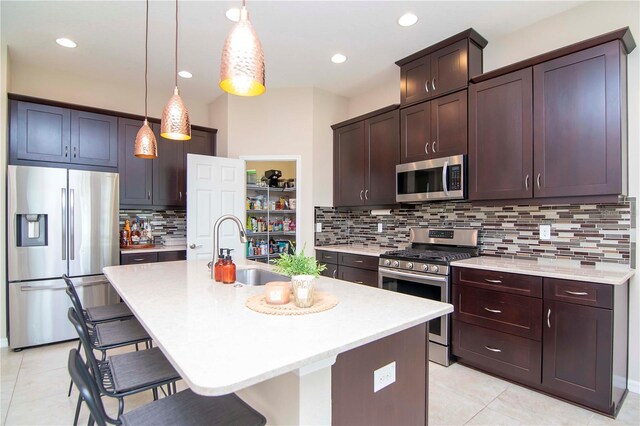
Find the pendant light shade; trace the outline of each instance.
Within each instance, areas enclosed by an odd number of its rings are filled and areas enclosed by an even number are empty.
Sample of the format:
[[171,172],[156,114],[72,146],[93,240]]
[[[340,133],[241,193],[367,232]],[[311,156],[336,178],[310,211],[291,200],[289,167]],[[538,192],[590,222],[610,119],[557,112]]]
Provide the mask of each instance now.
[[134,145],[134,155],[139,158],[148,159],[152,159],[157,158],[157,142],[155,136],[148,123],[147,118],[147,84],[148,62],[148,0],[146,2],[146,14],[145,37],[145,119],[142,126],[137,133]]
[[161,120],[161,137],[168,139],[182,141],[186,141],[191,139],[191,126],[188,111],[179,93],[178,84],[178,0],[176,0],[175,5],[176,26],[175,45],[175,87],[173,96],[169,100],[164,109]]
[[164,108],[161,121],[161,137],[174,140],[185,141],[191,139],[191,130],[190,121],[187,109],[182,100],[179,94],[179,89],[176,87],[172,96]]
[[225,91],[232,94],[242,96],[257,96],[265,92],[265,72],[264,55],[261,43],[249,19],[247,10],[243,0],[243,4],[240,14],[240,20],[236,23],[227,37],[223,48],[220,75],[220,87]]
[[148,123],[146,118],[143,125],[138,132],[135,140],[134,151],[134,155],[139,158],[150,159],[157,158],[157,142],[154,134]]

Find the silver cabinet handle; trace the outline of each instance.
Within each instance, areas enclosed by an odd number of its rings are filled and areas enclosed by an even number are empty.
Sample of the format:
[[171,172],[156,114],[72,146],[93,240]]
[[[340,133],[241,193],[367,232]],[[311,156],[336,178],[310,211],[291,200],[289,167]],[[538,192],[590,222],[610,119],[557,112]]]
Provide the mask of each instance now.
[[337,269],[334,269],[332,276],[335,280],[336,277],[337,271]]
[[369,190],[367,189],[366,189],[364,195],[366,200],[370,199],[368,197]]
[[363,261],[361,260],[354,260],[354,263],[363,263]]
[[189,248],[192,249],[194,249],[202,247],[202,245],[197,245],[193,243],[191,244],[190,244]]
[[425,145],[425,152],[428,156],[429,152],[428,148],[429,146],[429,142],[426,142]]
[[179,199],[181,202],[182,198],[182,193],[180,190],[179,195]]
[[529,174],[527,174],[525,178],[525,189],[528,190],[529,188]]
[[500,310],[488,309],[490,308],[484,307],[484,311],[485,310],[492,313],[502,313],[502,311]]
[[501,280],[485,279],[484,279],[486,282],[494,284],[501,284],[502,282]]
[[495,348],[489,346],[485,346],[485,350],[486,349],[490,351],[498,353],[502,352],[501,349]]
[[432,86],[432,88],[435,92],[436,88],[435,83],[436,79],[435,76],[432,80],[431,84]]
[[550,307],[548,310],[547,317],[547,324],[548,328],[551,328],[550,319],[551,311]]
[[144,261],[148,259],[144,258],[135,258],[132,260],[137,261]]
[[63,147],[65,148],[64,151],[65,151],[64,154],[65,158],[68,157],[68,146]]
[[540,181],[541,177],[541,173],[538,173],[536,180],[538,190],[541,186]]
[[433,141],[432,146],[432,152],[435,153],[436,151],[436,141]]
[[565,290],[565,294],[566,293],[570,295],[579,296],[586,296],[589,294],[586,292],[578,292],[567,290]]
[[67,225],[66,198],[66,188],[61,188],[61,214],[62,218],[61,222],[62,244],[62,260],[66,260],[66,246],[67,230],[66,223]]
[[361,281],[354,281],[354,283],[363,284],[363,282]]
[[151,193],[149,190],[148,195],[148,199],[151,200]]
[[448,196],[449,194],[447,182],[448,168],[449,161],[447,159],[444,163],[443,167],[442,178],[442,183],[443,189],[445,196]]
[[363,200],[363,196],[364,190],[362,190],[361,189],[360,194],[359,196],[361,201]]
[[77,148],[75,147],[73,147],[73,158],[76,158],[77,157],[76,150],[77,152]]
[[429,81],[427,81],[429,80],[425,81],[425,85],[424,86],[427,94],[428,92],[429,94]]
[[74,260],[75,242],[74,243],[75,237],[75,225],[74,220],[75,222],[74,206],[75,202],[74,197],[74,190],[70,188],[69,193],[70,193],[69,198],[69,224],[70,232],[69,230],[70,250],[69,248],[70,254],[70,260]]

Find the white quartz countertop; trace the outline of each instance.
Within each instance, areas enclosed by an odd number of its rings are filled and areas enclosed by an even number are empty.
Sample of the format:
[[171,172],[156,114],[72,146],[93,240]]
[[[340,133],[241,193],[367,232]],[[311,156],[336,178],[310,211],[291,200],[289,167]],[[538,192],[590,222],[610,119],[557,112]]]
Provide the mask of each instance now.
[[[299,316],[275,316],[258,313],[247,308],[244,303],[250,296],[264,292],[264,287],[235,286],[216,283],[210,278],[205,259],[162,263],[154,263],[107,267],[103,271],[111,283],[192,390],[203,395],[221,395],[236,391],[268,379],[335,356],[341,353],[452,312],[452,305],[375,288],[322,277],[317,280],[317,290],[332,293],[340,300],[335,308],[321,313]],[[249,267],[270,269],[270,266],[248,261],[237,261],[239,269]]]
[[336,245],[316,246],[315,249],[318,250],[322,250],[345,253],[369,256],[374,256],[378,257],[382,254],[386,252],[395,249],[387,247],[383,247],[376,245],[365,245],[347,244],[342,245]]
[[138,253],[157,252],[179,251],[183,251],[187,249],[186,245],[180,245],[168,246],[158,245],[152,248],[128,249],[120,249],[121,254],[134,254]]
[[549,259],[529,260],[502,258],[487,256],[481,256],[452,262],[450,266],[488,270],[553,278],[582,281],[614,285],[622,285],[635,274],[635,270],[624,265],[608,264],[597,264],[597,266],[581,265],[576,261],[572,261]]

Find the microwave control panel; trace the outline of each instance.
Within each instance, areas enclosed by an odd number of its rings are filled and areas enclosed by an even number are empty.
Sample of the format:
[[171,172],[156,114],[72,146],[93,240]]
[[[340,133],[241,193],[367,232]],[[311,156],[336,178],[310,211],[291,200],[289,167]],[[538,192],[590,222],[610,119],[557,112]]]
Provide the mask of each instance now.
[[462,165],[454,165],[449,167],[448,174],[448,190],[453,191],[462,189]]

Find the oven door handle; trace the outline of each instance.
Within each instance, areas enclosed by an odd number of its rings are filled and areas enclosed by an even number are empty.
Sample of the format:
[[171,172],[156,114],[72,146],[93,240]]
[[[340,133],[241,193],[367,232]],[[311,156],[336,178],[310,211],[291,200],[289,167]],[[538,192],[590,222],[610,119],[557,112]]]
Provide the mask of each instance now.
[[448,278],[443,276],[422,276],[418,274],[407,273],[380,267],[378,273],[384,277],[393,278],[408,278],[418,283],[423,284],[427,284],[433,283],[444,284],[448,283]]

